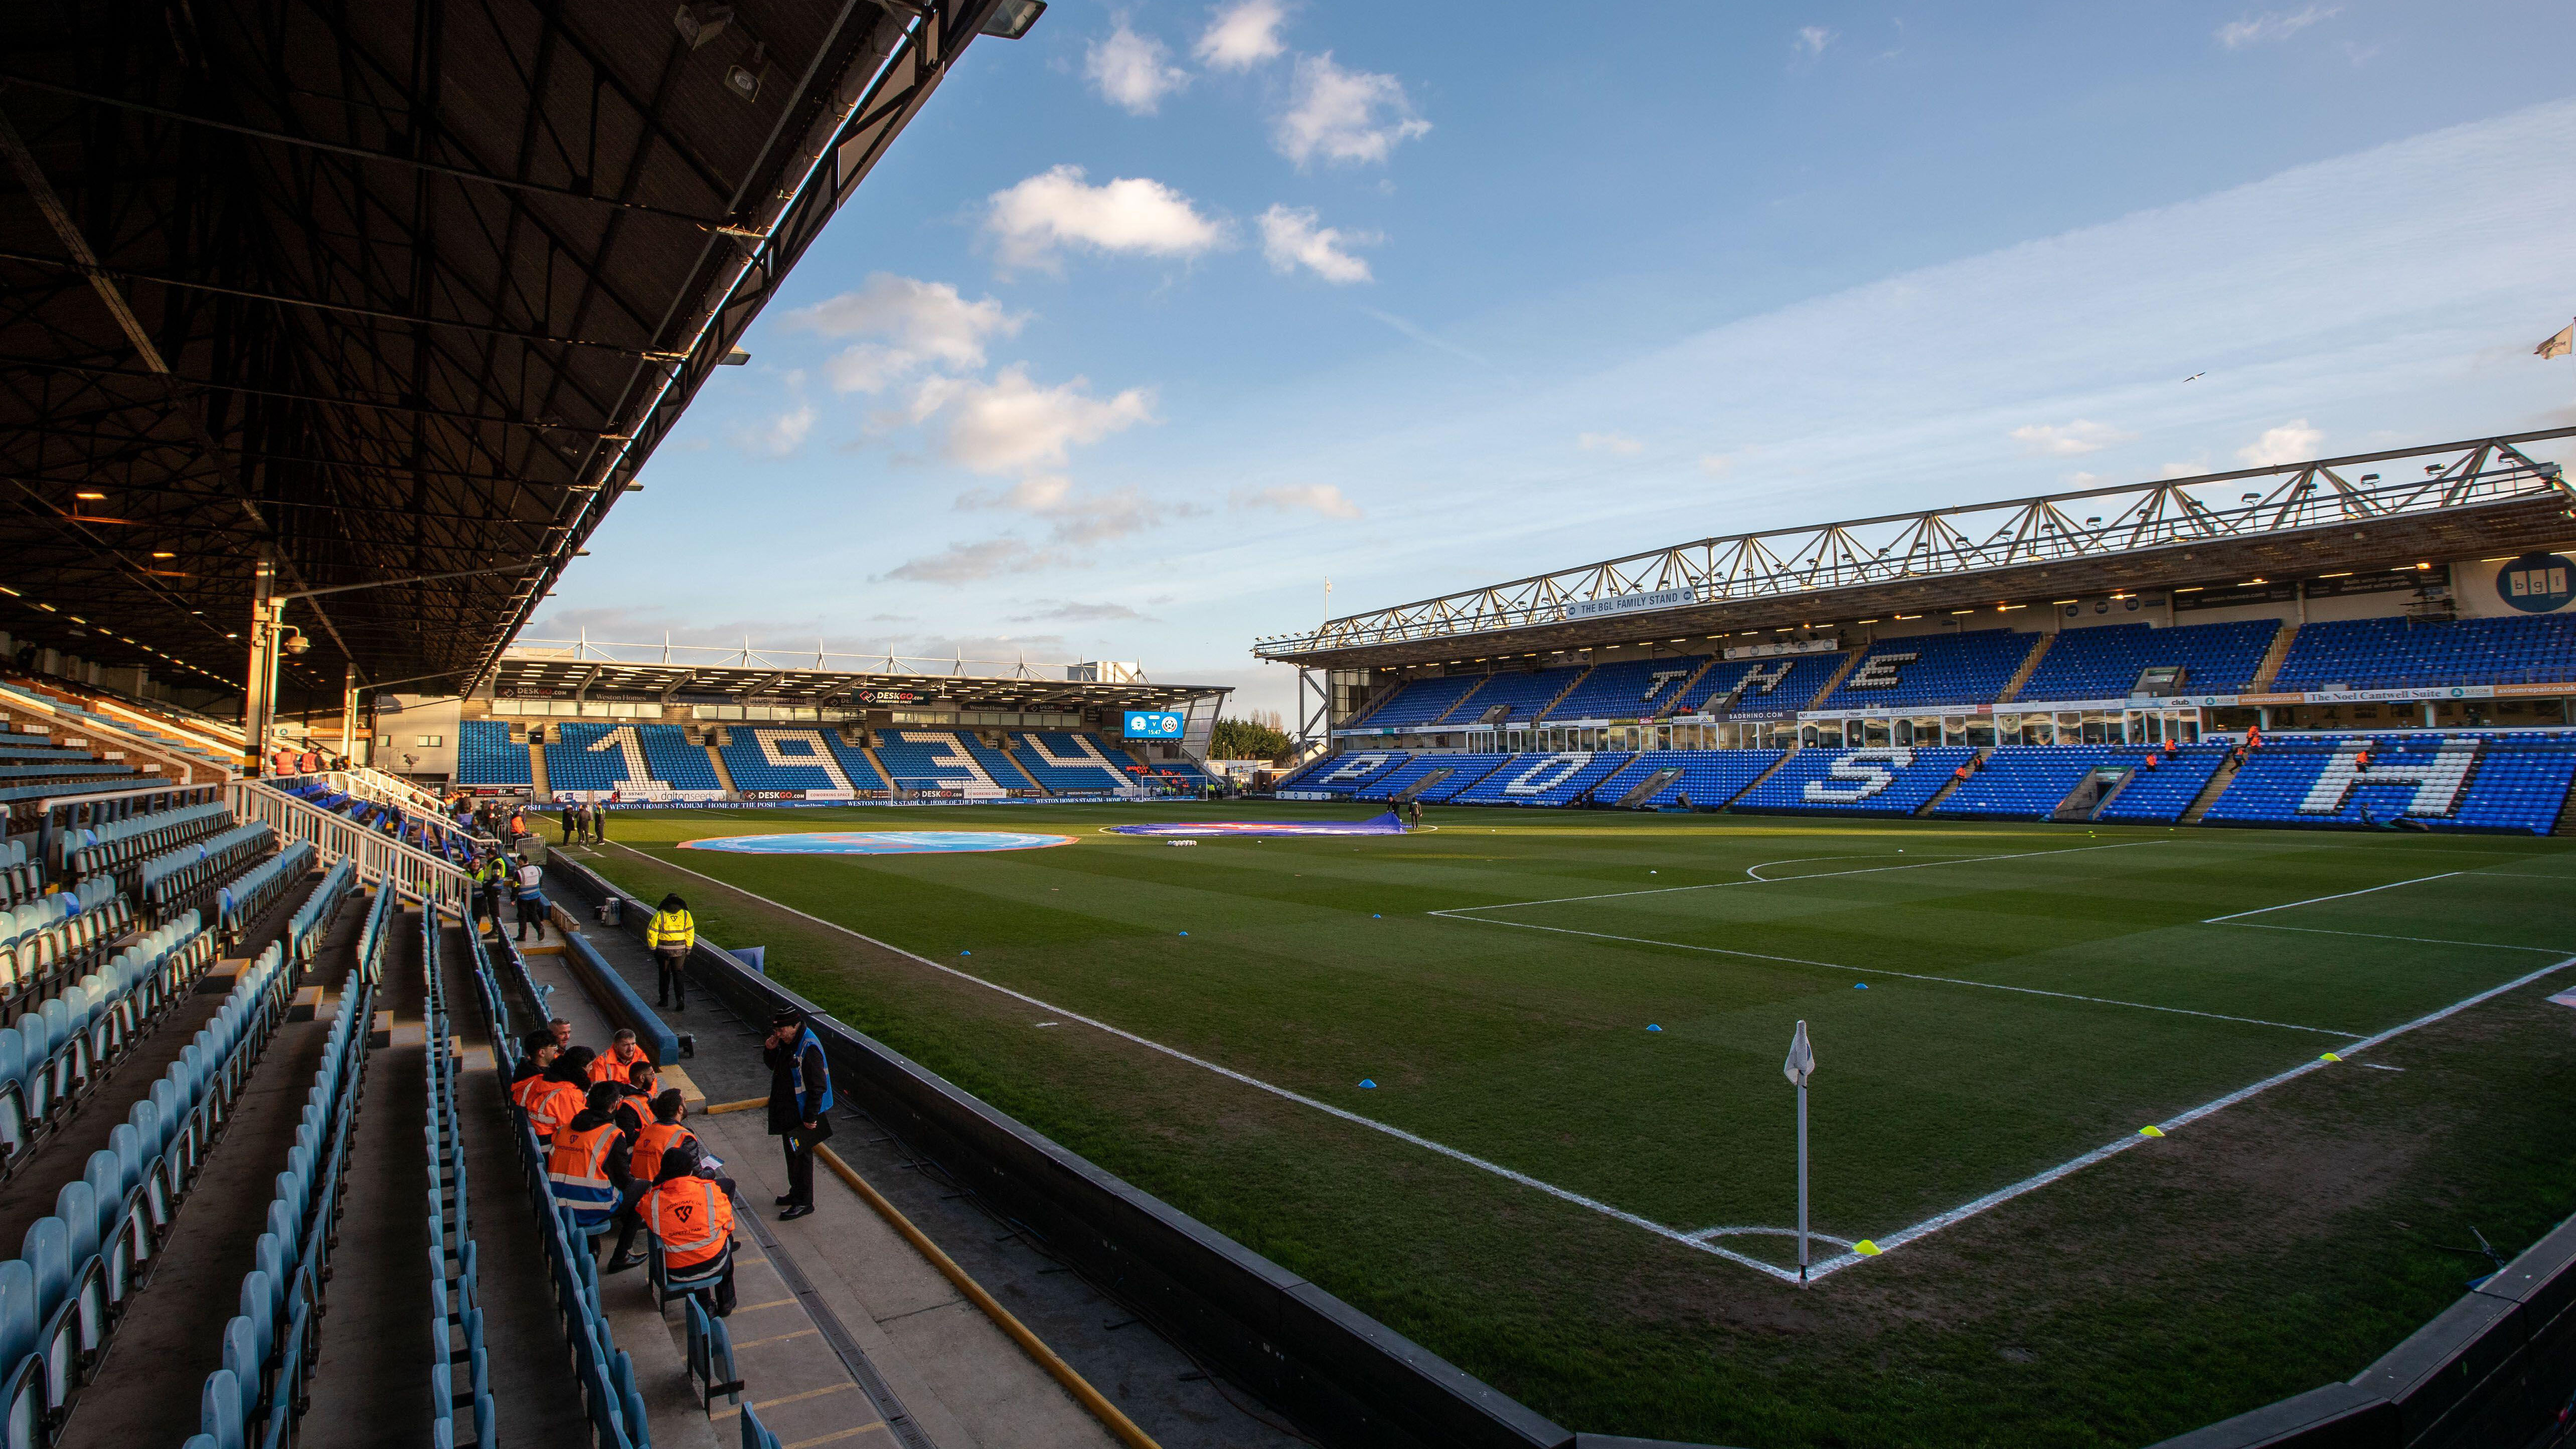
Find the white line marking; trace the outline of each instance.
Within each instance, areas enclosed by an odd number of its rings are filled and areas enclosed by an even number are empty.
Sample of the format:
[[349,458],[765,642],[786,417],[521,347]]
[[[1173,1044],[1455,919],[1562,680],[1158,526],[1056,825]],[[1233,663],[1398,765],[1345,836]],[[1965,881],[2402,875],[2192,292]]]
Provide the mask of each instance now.
[[[1750,1235],[1796,1237],[1798,1230],[1794,1228],[1757,1226],[1718,1226],[1693,1231],[1683,1235],[1689,1239],[1700,1240],[1723,1236]],[[1854,1246],[1855,1241],[1811,1230],[1807,1233],[1811,1239],[1848,1249]]]
[[2099,846],[2007,853],[1988,856],[1951,857],[1895,866],[1876,867],[1767,880],[1732,880],[1663,888],[1653,888],[1477,906],[1464,906],[1431,911],[1426,914],[1440,915],[1617,898],[1772,883],[1790,883],[1872,873],[1921,869],[1941,865],[1986,862],[2174,843],[2162,839],[2124,842]]
[[1760,870],[1781,865],[1862,858],[1877,859],[1885,858],[1883,854],[1843,855],[1825,857],[1797,858],[1757,863],[1745,869],[1745,875],[1757,881],[1769,880],[1757,874]]
[[2428,938],[2323,928],[2308,928],[2256,922],[2231,922],[2242,928],[2357,937],[2422,944],[2436,944],[2529,952],[2541,954],[2552,954],[2559,948],[2523,946],[2439,938]]
[[[1964,1205],[1876,1240],[1883,1254],[2153,1139],[2132,1134]],[[2348,1057],[2576,965],[2576,954],[2346,1047],[2339,1054]],[[2157,1125],[2166,1134],[2327,1065],[2320,1059],[2314,1059],[2188,1110]],[[1846,1254],[1809,1268],[1810,1281],[1865,1260],[1856,1254]]]
[[2405,1068],[2379,1063],[2358,1063],[2360,1065],[2369,1069],[2394,1072],[2404,1072]]
[[2247,916],[2264,914],[2296,907],[2356,897],[2390,889],[2458,876],[2467,872],[2452,871],[2439,874],[2302,900],[2204,919],[2201,924],[2218,924],[2238,920]]
[[1856,966],[1719,947],[1469,916],[1452,916],[1462,922],[1541,931],[1807,966],[1864,976],[1880,976],[1987,989],[2320,1034],[2350,1041],[2361,1034],[2356,1032],[2071,993],[1875,967]]
[[1391,1137],[1644,1230],[1687,1247],[1732,1261],[1790,1282],[1797,1281],[1797,1273],[1695,1238],[1685,1233],[1419,1135],[1262,1080],[922,956],[722,880],[619,845],[651,862],[704,880],[933,969],[1203,1069],[1239,1083]]

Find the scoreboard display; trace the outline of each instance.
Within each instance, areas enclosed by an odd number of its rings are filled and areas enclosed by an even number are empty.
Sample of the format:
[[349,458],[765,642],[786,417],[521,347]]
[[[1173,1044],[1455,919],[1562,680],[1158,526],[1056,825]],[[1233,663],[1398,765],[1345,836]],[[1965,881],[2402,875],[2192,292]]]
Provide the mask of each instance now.
[[1130,710],[1124,712],[1124,737],[1128,739],[1161,740],[1180,740],[1183,736],[1184,717],[1180,712]]

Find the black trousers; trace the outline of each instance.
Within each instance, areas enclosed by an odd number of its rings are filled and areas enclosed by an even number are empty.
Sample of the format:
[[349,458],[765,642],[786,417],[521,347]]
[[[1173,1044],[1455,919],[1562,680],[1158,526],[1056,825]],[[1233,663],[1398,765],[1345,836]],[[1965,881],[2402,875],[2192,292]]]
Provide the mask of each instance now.
[[642,1225],[638,1205],[646,1186],[638,1185],[629,1187],[621,1196],[621,1202],[616,1214],[618,1234],[612,1259],[623,1257],[632,1250]]
[[518,940],[527,941],[529,928],[533,925],[539,942],[545,939],[545,902],[540,898],[535,900],[521,899],[517,906]]
[[781,1140],[786,1162],[791,1205],[811,1205],[813,1200],[814,1140],[798,1130],[782,1135]]
[[657,950],[654,954],[657,966],[657,1006],[668,1004],[684,1011],[686,1003],[685,953]]

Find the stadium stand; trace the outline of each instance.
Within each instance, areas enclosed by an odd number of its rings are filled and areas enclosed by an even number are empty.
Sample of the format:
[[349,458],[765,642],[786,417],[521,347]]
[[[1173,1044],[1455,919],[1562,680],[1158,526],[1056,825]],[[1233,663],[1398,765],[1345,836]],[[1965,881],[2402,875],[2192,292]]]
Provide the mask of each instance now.
[[2099,811],[2096,818],[2108,822],[2176,824],[2209,785],[2228,756],[2230,747],[2219,743],[2184,746],[2163,759],[2155,769],[2134,773]]
[[[426,1121],[423,1128],[428,1184],[426,1221],[433,1353],[428,1368],[434,1444],[449,1446],[459,1443],[454,1421],[458,1406],[467,1408],[476,1449],[496,1449],[496,1416],[479,1298],[479,1256],[471,1232],[465,1145],[457,1098],[458,1064],[455,1053],[438,1049],[428,1053]],[[444,1044],[451,1031],[441,951],[441,917],[435,910],[421,912],[425,1019],[428,1041]],[[463,1386],[455,1381],[459,1364],[465,1371]]]
[[1629,753],[1518,754],[1471,786],[1450,796],[1451,802],[1463,804],[1501,804],[1540,807],[1563,806],[1610,777],[1633,758]]
[[[76,880],[99,874],[131,875],[146,857],[201,840],[231,827],[235,821],[229,806],[212,803],[150,813],[66,831],[56,838],[63,872]],[[128,890],[140,882],[127,882]]]
[[2576,680],[2576,616],[2539,615],[2422,622],[2397,617],[2319,622],[2301,627],[2271,687],[2277,690],[2380,689],[2465,685],[2556,683]]
[[275,831],[263,823],[234,826],[195,844],[183,846],[143,860],[138,872],[137,888],[147,910],[156,921],[166,920],[250,862],[269,853],[276,841]]
[[1505,712],[1496,716],[1492,723],[1532,723],[1544,709],[1553,714],[1550,704],[1589,672],[1582,666],[1527,671],[1498,672],[1490,676],[1481,689],[1445,722],[1455,724],[1481,721],[1501,707]]
[[1993,701],[2043,637],[2004,628],[1959,633],[1916,636],[1884,641],[1871,646],[1853,670],[1818,708],[1829,710],[1965,704]]
[[2576,781],[2576,741],[2556,734],[2531,738],[2423,735],[2277,739],[2255,749],[2203,820],[2236,825],[2388,825],[2402,819],[2436,830],[2548,834],[2568,801],[2571,781]]
[[1134,762],[1122,753],[1112,754],[1096,736],[1088,733],[1039,732],[1011,735],[1012,753],[1035,780],[1050,792],[1081,793],[1130,788],[1135,783],[1125,768]]
[[1595,801],[1612,806],[1666,768],[1679,771],[1637,804],[1641,808],[1682,808],[1715,809],[1729,804],[1790,753],[1784,750],[1758,749],[1720,752],[1650,752],[1636,756],[1622,772],[1594,789]]
[[1410,756],[1405,752],[1359,751],[1335,756],[1299,773],[1283,788],[1348,796],[1404,763]]
[[1024,774],[1015,758],[1006,750],[989,745],[974,733],[960,732],[957,737],[962,745],[995,783],[1007,791],[1028,792],[1032,787],[1032,778]]
[[1406,681],[1351,723],[1380,728],[1422,725],[1438,721],[1488,677],[1483,675],[1455,675]]
[[1854,749],[1815,748],[1797,752],[1781,768],[1732,803],[1732,809],[1756,813],[1808,813],[1868,815],[1913,815],[1952,780],[1952,772],[1975,757],[1976,750],[1964,747],[1877,747]]
[[819,728],[804,727],[733,726],[718,750],[738,791],[876,790],[882,788],[871,766],[863,776],[855,776]]
[[2235,693],[2249,686],[2280,629],[2280,621],[2265,619],[2156,629],[2144,623],[2070,629],[2055,635],[2031,677],[2014,696],[2027,701],[2106,699],[2129,696],[2144,670],[2165,665],[2183,669],[2176,688],[2192,693]]
[[2107,766],[2141,769],[2154,746],[2073,745],[2069,746],[2011,746],[1997,749],[1963,782],[1931,807],[1930,813],[1941,817],[2046,820],[2097,770]]
[[689,742],[684,728],[676,725],[573,722],[557,726],[544,747],[548,782],[553,791],[615,791],[629,796],[651,793],[656,785],[679,791],[722,791],[722,786],[704,749]]
[[1807,707],[1848,660],[1848,653],[1837,652],[1719,662],[1690,686],[1672,712],[1686,714],[1723,709],[1735,717],[1789,715]]
[[505,720],[468,720],[459,724],[456,782],[461,785],[533,788],[533,774],[527,745],[510,741],[510,726]]
[[1016,773],[1004,762],[1002,775],[996,776],[983,758],[986,747],[971,748],[955,731],[907,730],[880,731],[875,746],[876,755],[899,789],[956,789],[971,795],[1001,793],[1017,780]]
[[1580,683],[1549,711],[1552,719],[1565,720],[1594,718],[1623,719],[1649,718],[1663,712],[1680,697],[1682,687],[1710,662],[1705,656],[1631,660],[1599,665],[1583,676]]
[[[1444,800],[1474,784],[1514,756],[1503,753],[1418,754],[1352,792],[1356,799],[1391,801],[1422,785],[1421,798]],[[1434,781],[1430,777],[1447,771]]]

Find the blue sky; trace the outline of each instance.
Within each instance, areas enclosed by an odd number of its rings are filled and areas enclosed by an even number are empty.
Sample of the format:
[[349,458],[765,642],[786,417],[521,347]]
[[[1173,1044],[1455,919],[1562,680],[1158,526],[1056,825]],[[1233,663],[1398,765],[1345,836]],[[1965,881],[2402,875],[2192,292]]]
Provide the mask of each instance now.
[[2576,311],[2576,6],[2555,3],[2324,4],[1450,6],[1058,0],[1025,40],[979,41],[747,337],[753,364],[717,375],[529,634],[733,643],[1032,660],[1141,659],[1156,679],[1236,685],[1244,707],[1285,708],[1290,673],[1249,660],[1251,639],[1337,614],[1714,534],[2576,422],[2576,361],[2530,354]]

